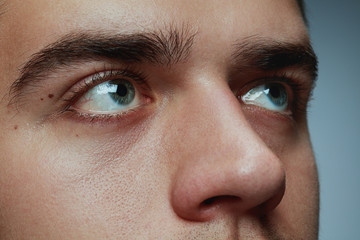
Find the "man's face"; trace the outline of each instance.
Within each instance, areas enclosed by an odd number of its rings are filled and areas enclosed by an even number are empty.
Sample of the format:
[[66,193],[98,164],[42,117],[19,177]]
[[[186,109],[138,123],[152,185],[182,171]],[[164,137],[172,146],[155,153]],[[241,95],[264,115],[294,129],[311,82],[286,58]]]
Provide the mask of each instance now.
[[148,1],[31,0],[27,1],[11,0],[1,5],[0,28],[0,95],[0,239],[316,239],[318,224],[318,189],[317,174],[306,122],[306,108],[316,72],[316,62],[310,47],[306,29],[296,2],[291,0],[177,1],[160,0]]

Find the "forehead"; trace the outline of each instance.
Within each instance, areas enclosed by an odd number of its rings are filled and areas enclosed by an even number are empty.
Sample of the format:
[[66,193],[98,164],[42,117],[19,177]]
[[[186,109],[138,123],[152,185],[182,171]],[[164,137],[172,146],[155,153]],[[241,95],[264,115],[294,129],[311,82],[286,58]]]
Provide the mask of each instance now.
[[[222,38],[226,39],[241,38],[260,34],[265,37],[276,38],[280,40],[287,40],[291,38],[303,38],[306,33],[299,9],[295,0],[230,0],[226,1],[208,0],[199,1],[189,0],[155,0],[151,1],[137,0],[126,1],[112,0],[93,1],[89,0],[65,0],[61,1],[35,0],[24,1],[18,0],[13,0],[6,3],[7,12],[2,18],[3,26],[15,36],[22,39],[35,39],[40,41],[73,31],[84,30],[105,30],[117,32],[126,32],[154,30],[169,25],[177,27],[185,25],[190,26],[200,33],[211,38]],[[39,37],[37,33],[43,33]]]

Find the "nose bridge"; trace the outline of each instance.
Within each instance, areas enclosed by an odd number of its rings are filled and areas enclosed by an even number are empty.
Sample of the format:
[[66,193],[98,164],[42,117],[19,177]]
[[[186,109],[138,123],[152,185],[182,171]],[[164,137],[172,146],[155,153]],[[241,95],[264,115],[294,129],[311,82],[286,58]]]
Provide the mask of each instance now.
[[[239,142],[247,142],[247,144],[254,144],[253,148],[258,146],[258,136],[253,132],[242,111],[240,103],[231,91],[228,86],[222,83],[216,83],[212,84],[203,84],[206,86],[197,86],[183,94],[182,101],[177,103],[177,113],[175,114],[178,122],[177,129],[180,136],[178,145],[184,145],[184,153],[188,149],[192,156],[197,153],[200,153],[199,159],[204,158],[204,153],[209,152],[213,157],[216,152],[223,155],[229,150],[235,150],[240,154],[247,154],[250,149]],[[193,147],[209,151],[193,151],[187,144],[189,140],[196,139],[196,143]],[[256,138],[257,141],[246,141],[246,139],[251,140],[248,138]],[[229,155],[235,151],[229,151]],[[209,161],[209,157],[207,157],[205,161]]]
[[177,143],[179,147],[177,158],[179,165],[172,191],[172,204],[175,212],[181,217],[191,220],[205,221],[219,215],[227,214],[235,215],[260,205],[272,208],[280,201],[284,191],[285,177],[282,165],[279,160],[267,147],[252,129],[242,112],[240,104],[229,88],[220,84],[210,84],[205,87],[187,92],[184,96],[184,102],[178,105],[184,106],[178,109],[181,121],[178,125],[178,133]]

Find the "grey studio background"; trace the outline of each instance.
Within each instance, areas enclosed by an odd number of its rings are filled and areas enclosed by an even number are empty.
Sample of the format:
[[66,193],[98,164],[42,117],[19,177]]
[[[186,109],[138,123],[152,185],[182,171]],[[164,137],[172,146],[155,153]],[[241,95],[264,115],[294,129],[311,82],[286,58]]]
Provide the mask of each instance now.
[[319,170],[321,200],[320,225],[319,240],[356,240],[360,238],[360,110],[360,0],[305,0],[313,46],[319,58],[319,76],[316,88],[314,92],[314,99],[309,110],[309,125]]

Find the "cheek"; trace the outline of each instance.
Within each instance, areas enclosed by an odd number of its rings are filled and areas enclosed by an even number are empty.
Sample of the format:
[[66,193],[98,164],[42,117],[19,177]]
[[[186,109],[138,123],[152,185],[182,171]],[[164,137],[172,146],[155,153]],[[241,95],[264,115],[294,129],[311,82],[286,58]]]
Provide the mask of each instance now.
[[[260,115],[262,109],[258,110],[244,111],[252,127],[267,145],[281,160],[286,172],[286,190],[283,198],[277,209],[273,214],[273,223],[276,225],[281,224],[277,227],[287,233],[289,229],[300,236],[313,236],[308,239],[316,239],[318,226],[319,200],[319,192],[317,168],[308,134],[308,131],[305,123],[283,118],[277,118],[273,116],[265,114]],[[302,229],[297,226],[307,226]],[[299,233],[297,231],[307,231]]]
[[[73,210],[70,206],[65,207],[84,215],[81,217],[88,220],[91,227],[102,226],[106,232],[120,236],[127,233],[137,232],[137,229],[146,229],[147,225],[152,222],[156,215],[164,212],[164,208],[169,204],[164,202],[163,196],[166,196],[167,186],[169,181],[165,172],[159,164],[157,151],[154,146],[157,146],[155,138],[142,133],[140,138],[136,140],[136,144],[132,144],[123,149],[120,145],[124,140],[114,134],[114,137],[103,138],[100,135],[97,143],[85,141],[80,145],[93,150],[90,151],[78,150],[78,157],[77,161],[81,161],[80,169],[86,169],[86,171],[80,178],[76,176],[75,181],[67,182],[65,184],[72,188],[70,198],[74,203],[80,206]],[[79,170],[72,170],[75,172],[82,172]],[[124,238],[131,238],[131,236],[124,236]]]
[[[105,232],[121,233],[132,232],[129,228],[143,224],[147,221],[158,206],[155,202],[161,202],[158,198],[160,192],[165,190],[160,187],[165,185],[165,181],[158,172],[160,168],[154,166],[155,155],[150,143],[140,140],[135,147],[121,148],[122,140],[114,137],[98,137],[97,141],[74,136],[62,139],[58,134],[46,135],[44,129],[44,134],[32,134],[31,139],[21,138],[8,140],[18,145],[5,146],[6,152],[2,152],[5,159],[1,164],[0,173],[1,187],[0,192],[1,226],[5,225],[16,233],[20,228],[22,233],[51,231],[61,233],[65,228],[68,233],[93,233],[92,237]],[[20,146],[24,151],[19,152]],[[57,226],[55,230],[52,226]]]
[[319,192],[317,168],[309,140],[307,136],[300,135],[294,142],[294,144],[289,144],[286,149],[281,152],[280,159],[282,160],[286,173],[286,188],[284,196],[276,211],[274,212],[273,221],[275,225],[279,228],[280,232],[290,231],[296,234],[293,236],[308,236],[307,239],[317,239],[318,232],[319,210]]
[[280,157],[286,149],[292,148],[292,146],[296,146],[299,136],[299,130],[296,125],[295,121],[288,116],[277,113],[272,112],[259,107],[253,106],[246,106],[242,108],[246,117],[252,128],[261,138],[264,142],[276,155]]
[[[286,152],[283,156],[287,159],[285,165],[287,178],[286,179],[286,189],[284,197],[279,207],[279,217],[286,221],[282,221],[283,226],[280,226],[284,229],[292,229],[293,232],[303,236],[310,236],[306,239],[317,239],[318,232],[319,198],[319,188],[318,183],[317,170],[312,152],[309,148],[294,148],[293,151]],[[304,226],[301,228],[297,227],[299,226]]]
[[[65,208],[59,202],[63,201],[67,197],[60,192],[64,192],[64,186],[60,184],[53,168],[45,163],[50,159],[43,159],[37,154],[38,150],[38,146],[34,144],[30,149],[28,144],[20,145],[15,145],[20,141],[11,141],[14,145],[7,147],[2,157],[0,178],[1,182],[0,198],[1,220],[1,224],[7,234],[9,232],[18,236],[38,236],[35,234],[42,233],[47,234],[51,228],[52,224],[56,224],[60,227],[52,231],[60,233],[65,225],[70,225],[74,223],[71,219],[61,218],[56,218],[56,216],[63,216]],[[22,148],[22,151],[17,150]]]

